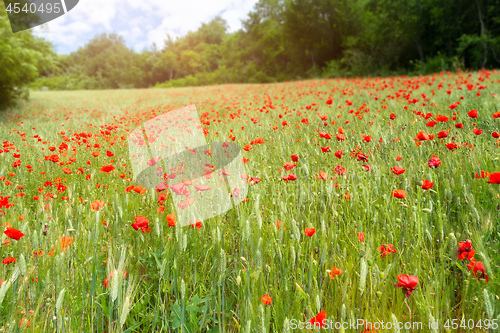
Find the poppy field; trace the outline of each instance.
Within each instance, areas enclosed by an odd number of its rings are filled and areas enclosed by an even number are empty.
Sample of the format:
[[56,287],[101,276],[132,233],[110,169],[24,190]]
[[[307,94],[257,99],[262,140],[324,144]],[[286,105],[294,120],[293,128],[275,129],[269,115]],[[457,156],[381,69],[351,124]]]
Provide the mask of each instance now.
[[[19,108],[0,115],[0,222],[2,226],[0,280],[0,324],[2,332],[267,332],[316,331],[365,332],[499,332],[500,315],[500,71],[481,71],[437,74],[417,77],[389,77],[303,81],[253,85],[229,85],[187,88],[56,92],[35,92]],[[248,191],[240,204],[221,215],[183,227],[178,222],[170,188],[147,189],[134,182],[127,142],[128,135],[147,120],[195,103],[207,142],[233,142],[240,146]],[[400,326],[396,323],[422,323],[422,327]],[[184,186],[194,192],[193,180],[185,180]],[[333,324],[355,322],[356,327]]]

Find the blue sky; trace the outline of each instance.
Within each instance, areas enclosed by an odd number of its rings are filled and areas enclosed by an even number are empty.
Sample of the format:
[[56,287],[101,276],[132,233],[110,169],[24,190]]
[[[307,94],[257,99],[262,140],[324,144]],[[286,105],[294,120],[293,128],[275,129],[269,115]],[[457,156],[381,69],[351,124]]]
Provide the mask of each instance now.
[[145,49],[150,49],[154,42],[161,49],[167,33],[174,37],[184,36],[187,32],[197,30],[201,23],[209,21],[219,14],[227,21],[231,31],[235,31],[241,28],[241,22],[253,8],[257,0],[214,0],[210,1],[194,0],[80,0],[77,6],[66,14],[42,26],[33,29],[34,34],[52,42],[58,54],[69,54],[85,44],[97,34],[114,32],[124,37],[128,46],[139,52]]

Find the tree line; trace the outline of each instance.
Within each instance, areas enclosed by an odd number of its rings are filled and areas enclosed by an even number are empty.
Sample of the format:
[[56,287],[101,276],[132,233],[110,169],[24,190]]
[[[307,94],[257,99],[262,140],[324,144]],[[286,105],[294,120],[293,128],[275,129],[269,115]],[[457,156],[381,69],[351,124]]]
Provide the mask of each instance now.
[[[116,34],[101,34],[76,51],[68,55],[56,55],[50,50],[45,50],[45,57],[52,61],[39,64],[38,78],[30,84],[30,88],[67,89],[105,89],[182,86],[227,83],[254,83],[284,81],[316,77],[374,76],[400,74],[422,74],[446,70],[492,68],[500,65],[500,0],[260,0],[245,19],[239,31],[229,33],[227,24],[220,16],[200,25],[199,29],[176,39],[166,36],[165,45],[161,49],[154,45],[150,49],[139,53],[127,47],[123,38]],[[0,72],[3,59],[0,53]]]

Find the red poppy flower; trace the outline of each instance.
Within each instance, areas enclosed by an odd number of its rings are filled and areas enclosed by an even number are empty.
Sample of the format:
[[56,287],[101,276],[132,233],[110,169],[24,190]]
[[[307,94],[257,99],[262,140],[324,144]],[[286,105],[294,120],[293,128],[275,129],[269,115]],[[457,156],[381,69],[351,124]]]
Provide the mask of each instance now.
[[108,288],[109,283],[109,279],[107,278],[106,277],[103,281],[103,284],[105,288]]
[[185,201],[177,203],[177,206],[182,209],[184,209],[189,206],[193,204],[195,201],[195,199],[188,197]]
[[365,162],[368,161],[368,156],[366,154],[362,153],[358,153],[357,156],[357,161],[361,161]]
[[195,227],[199,229],[201,229],[203,226],[202,222],[197,219],[196,218],[196,222],[195,224],[191,223],[191,227],[194,229]]
[[324,321],[326,318],[326,311],[321,311],[314,317],[309,321],[312,325],[320,327],[322,327],[325,325]]
[[149,166],[153,166],[161,160],[160,158],[156,159],[155,158],[151,158],[151,159],[147,161],[147,163]]
[[327,270],[328,276],[329,274],[330,279],[334,279],[334,278],[342,273],[342,270],[338,269],[337,267],[333,267],[331,270]]
[[500,118],[500,112],[497,112],[493,114],[493,119],[495,119]]
[[469,264],[467,266],[468,270],[471,271],[472,271],[474,267],[476,262],[475,258],[471,258]]
[[132,223],[132,227],[137,231],[140,227],[143,232],[147,231],[148,227],[149,221],[146,217],[142,216],[135,216],[135,223]]
[[297,165],[295,164],[290,162],[286,162],[284,166],[283,167],[284,169],[288,171],[292,169]]
[[450,119],[446,116],[442,115],[437,115],[436,117],[436,121],[439,122],[446,122]]
[[438,138],[446,138],[448,135],[449,134],[445,131],[440,131],[438,134]]
[[464,242],[459,242],[458,244],[459,248],[457,252],[457,256],[459,260],[464,260],[466,257],[468,260],[472,260],[475,253],[475,250],[472,249],[472,245],[470,240],[468,239]]
[[0,208],[4,207],[7,208],[12,207],[13,205],[13,204],[9,202],[10,197],[6,197],[0,196]]
[[407,170],[397,166],[394,166],[394,167],[390,169],[392,170],[394,174],[399,175],[403,174],[403,173]]
[[365,238],[364,237],[364,232],[358,232],[357,235],[359,242],[364,242]]
[[232,192],[231,195],[231,197],[237,197],[239,196],[241,192],[239,188],[237,187],[235,187]]
[[325,147],[320,147],[323,153],[329,152],[330,148],[329,146]]
[[287,181],[288,184],[288,181],[293,181],[297,179],[297,176],[296,175],[292,173],[292,174],[287,175],[289,176],[284,176],[280,179]]
[[11,263],[15,263],[16,261],[16,259],[12,257],[7,257],[3,259],[2,262],[3,264],[7,264],[7,265]]
[[422,182],[423,182],[422,186],[423,187],[421,188],[426,190],[432,188],[434,184],[435,183],[431,182],[428,180],[423,179]]
[[256,177],[252,177],[251,176],[250,181],[252,184],[256,184],[262,181],[261,180],[261,179]]
[[67,247],[74,243],[74,239],[71,237],[67,236],[63,236],[60,240],[61,245],[60,243],[61,252],[63,249],[66,253],[67,251]]
[[500,172],[497,172],[489,174],[489,179],[488,183],[495,184],[500,184]]
[[458,129],[463,128],[463,124],[462,123],[458,123],[454,125],[456,126],[455,127]]
[[311,236],[315,234],[316,232],[315,228],[306,228],[305,231],[305,235],[310,237]]
[[393,244],[382,244],[378,249],[377,247],[377,251],[381,252],[381,257],[383,258],[390,254],[391,253],[397,253],[397,251],[393,248]]
[[211,189],[210,187],[206,185],[196,184],[195,183],[194,187],[196,191],[207,191]]
[[246,151],[249,151],[253,149],[254,148],[250,145],[249,144],[245,145],[243,149]]
[[266,305],[271,305],[272,303],[272,296],[271,298],[268,294],[264,294],[266,295],[261,296],[261,302]]
[[495,138],[500,138],[500,133],[499,133],[495,131],[495,132],[492,133],[492,136]]
[[428,164],[430,168],[438,168],[441,163],[441,161],[437,156],[433,155],[429,161]]
[[393,120],[396,118],[396,114],[392,113],[391,115],[390,113],[390,119]]
[[480,177],[478,173],[475,174],[475,178],[487,178],[489,175],[489,173],[485,171],[481,171],[480,173],[481,173]]
[[168,214],[166,217],[167,222],[169,227],[174,227],[176,224],[176,218],[175,214],[171,213],[173,214]]
[[101,208],[105,206],[104,202],[101,200],[96,200],[91,203],[91,209],[95,211],[99,211],[100,209]]
[[8,227],[7,228],[4,232],[4,234],[8,237],[16,240],[19,241],[21,237],[25,236],[22,232],[14,228]]
[[144,194],[147,190],[147,189],[137,185],[135,186],[134,186],[132,190],[137,193],[142,194]]
[[450,150],[458,149],[458,147],[456,143],[449,143],[445,145],[447,146],[446,147]]
[[331,139],[331,135],[328,133],[326,133],[322,131],[320,133],[319,131],[319,136],[323,138],[328,140]]
[[62,171],[66,174],[71,174],[72,172],[73,171],[69,168],[62,168]]
[[394,286],[398,288],[401,287],[405,290],[405,295],[408,299],[409,298],[411,294],[415,289],[415,288],[418,284],[418,278],[417,276],[405,275],[398,275],[397,277],[399,281],[399,283],[395,283]]
[[19,323],[19,326],[22,326],[25,322],[26,327],[30,327],[31,323],[30,321],[25,318],[22,318]]
[[112,165],[107,165],[100,168],[101,173],[102,172],[109,172],[115,169],[116,168]]
[[481,129],[473,129],[473,133],[476,135],[478,135],[482,134],[483,130]]
[[394,190],[392,193],[392,195],[396,198],[406,198],[406,192],[403,190]]
[[[480,261],[477,261],[474,266],[473,269],[473,273],[475,277],[479,280],[480,279],[486,279],[486,282],[490,281],[489,280],[489,278],[485,270],[484,264]],[[479,277],[477,274],[479,271],[481,274]]]
[[478,111],[476,110],[472,110],[468,112],[468,116],[471,118],[477,118],[478,116]]
[[342,175],[346,173],[347,172],[345,168],[344,167],[339,165],[340,166],[338,166],[334,169],[334,173],[340,175]]
[[335,156],[340,159],[342,158],[343,150],[338,150],[340,151],[335,152]]
[[362,167],[364,167],[366,172],[371,171],[372,166],[368,165],[362,165]]
[[421,141],[429,140],[430,139],[429,135],[424,132],[425,131],[420,131],[417,135],[417,139]]
[[292,155],[291,154],[291,158],[293,162],[298,162],[299,158],[300,157],[296,154]]
[[327,178],[327,173],[323,172],[324,171],[319,171],[319,176],[316,177],[316,179],[326,180]]

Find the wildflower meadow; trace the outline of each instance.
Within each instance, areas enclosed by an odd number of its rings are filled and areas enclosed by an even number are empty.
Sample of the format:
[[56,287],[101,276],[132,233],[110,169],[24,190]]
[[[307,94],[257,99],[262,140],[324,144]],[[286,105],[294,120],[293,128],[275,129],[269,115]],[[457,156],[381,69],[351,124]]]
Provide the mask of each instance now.
[[[0,222],[2,226],[0,280],[0,332],[261,332],[322,331],[359,332],[500,332],[500,72],[483,70],[417,76],[314,80],[269,84],[238,84],[183,88],[86,91],[32,91],[30,100],[0,115]],[[236,143],[241,149],[242,179],[249,189],[238,205],[220,215],[181,227],[173,198],[180,192],[195,201],[199,192],[211,190],[197,185],[197,179],[185,179],[177,186],[143,187],[135,181],[128,143],[129,134],[150,119],[195,104],[206,141]],[[224,179],[223,171],[207,166],[210,174]],[[237,188],[229,188],[234,198],[244,194]]]

